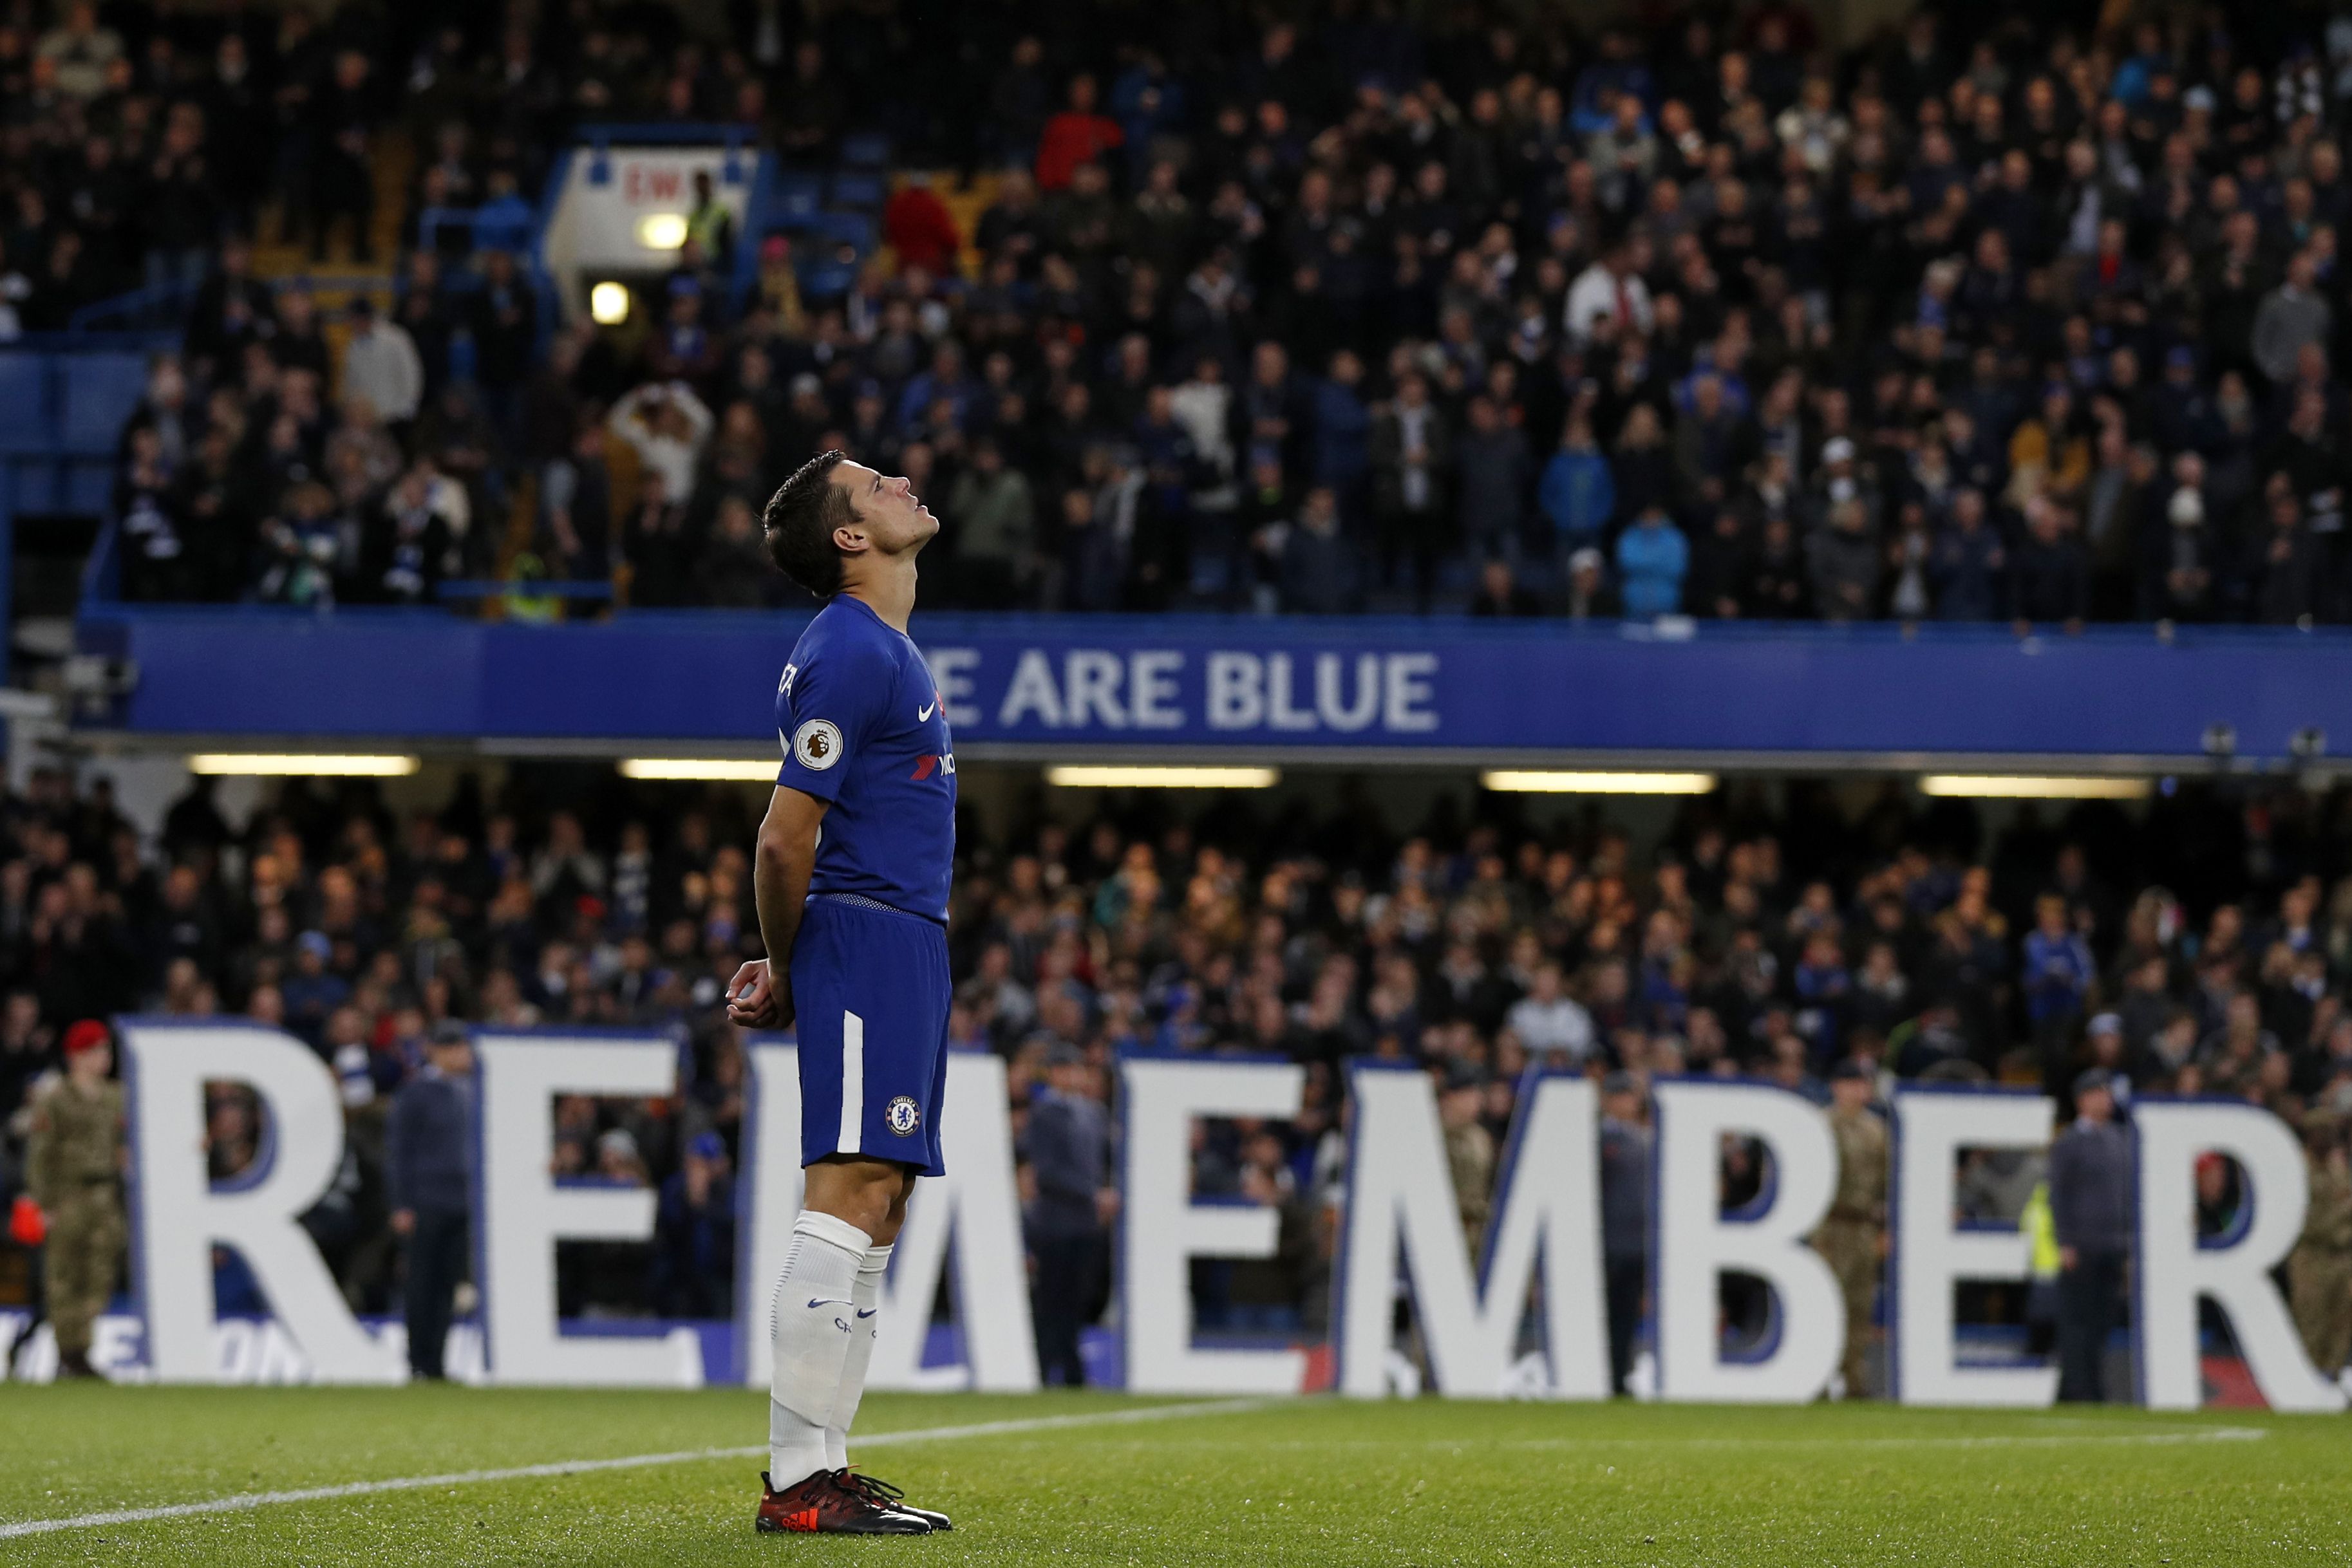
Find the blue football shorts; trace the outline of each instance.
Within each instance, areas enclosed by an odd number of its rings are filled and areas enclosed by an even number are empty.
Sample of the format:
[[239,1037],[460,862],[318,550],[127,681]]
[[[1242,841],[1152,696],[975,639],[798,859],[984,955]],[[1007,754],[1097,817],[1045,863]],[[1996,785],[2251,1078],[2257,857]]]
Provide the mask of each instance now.
[[925,1176],[944,1174],[939,1123],[945,1080],[951,985],[944,926],[937,922],[853,895],[819,894],[807,901],[790,961],[802,1102],[803,1166],[837,1153],[908,1165]]

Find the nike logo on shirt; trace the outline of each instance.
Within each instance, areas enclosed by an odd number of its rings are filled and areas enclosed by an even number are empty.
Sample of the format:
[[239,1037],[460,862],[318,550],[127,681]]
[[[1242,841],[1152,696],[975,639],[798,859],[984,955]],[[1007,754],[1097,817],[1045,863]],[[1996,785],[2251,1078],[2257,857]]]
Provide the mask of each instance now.
[[919,709],[919,722],[927,722],[933,715],[936,710],[936,704],[924,706]]

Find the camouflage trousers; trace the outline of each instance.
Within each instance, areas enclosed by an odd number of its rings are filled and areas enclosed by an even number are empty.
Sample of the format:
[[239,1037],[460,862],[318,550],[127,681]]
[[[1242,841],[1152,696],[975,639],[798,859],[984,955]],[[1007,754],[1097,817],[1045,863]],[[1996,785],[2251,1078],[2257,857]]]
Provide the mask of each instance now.
[[2288,1267],[2292,1311],[2299,1334],[2315,1366],[2326,1376],[2334,1379],[2352,1354],[2352,1251],[2299,1246],[2291,1255]]
[[115,1290],[119,1263],[127,1236],[121,1202],[110,1186],[66,1200],[47,1213],[48,1231],[46,1246],[47,1304],[60,1356],[88,1353],[94,1322]]
[[1847,1313],[1843,1368],[1847,1399],[1867,1397],[1866,1368],[1881,1260],[1879,1249],[1880,1226],[1866,1221],[1832,1218],[1824,1221],[1815,1232],[1811,1243],[1836,1278]]

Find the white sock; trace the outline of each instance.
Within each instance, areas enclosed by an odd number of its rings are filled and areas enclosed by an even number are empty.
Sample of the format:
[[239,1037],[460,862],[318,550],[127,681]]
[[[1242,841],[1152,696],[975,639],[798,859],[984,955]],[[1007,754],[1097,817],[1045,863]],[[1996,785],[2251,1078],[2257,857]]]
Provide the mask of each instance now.
[[846,1439],[861,1398],[878,1330],[878,1298],[893,1248],[887,1244],[871,1247],[859,1265],[851,1291],[856,1328],[824,1434],[825,1465],[837,1470],[847,1466]]
[[853,1301],[858,1270],[872,1244],[869,1235],[835,1216],[804,1209],[798,1215],[773,1302],[772,1343],[773,1354],[770,1418],[770,1486],[781,1491],[833,1465],[827,1459],[826,1431],[852,1347],[858,1342]]

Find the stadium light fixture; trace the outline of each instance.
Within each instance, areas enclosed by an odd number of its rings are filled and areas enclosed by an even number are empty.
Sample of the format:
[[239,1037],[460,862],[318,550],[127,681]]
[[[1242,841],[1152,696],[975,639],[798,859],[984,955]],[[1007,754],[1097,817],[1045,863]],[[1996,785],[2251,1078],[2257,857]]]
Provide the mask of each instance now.
[[688,234],[688,221],[684,215],[673,213],[655,213],[641,218],[636,226],[636,235],[640,244],[647,249],[672,251],[681,248]]
[[1591,770],[1519,770],[1499,769],[1482,772],[1481,785],[1490,791],[1612,795],[1705,795],[1716,789],[1717,775],[1706,772]]
[[186,758],[190,772],[201,775],[239,777],[404,777],[416,773],[422,765],[419,757],[402,755],[323,754],[194,754]]
[[600,326],[618,326],[626,320],[630,311],[630,293],[626,286],[615,280],[596,283],[590,291],[589,304],[592,319]]
[[1063,788],[1265,789],[1280,783],[1280,770],[1263,767],[1062,765],[1046,768],[1044,775],[1048,785]]
[[1929,797],[1971,799],[2067,800],[2145,800],[2154,791],[2149,779],[2126,777],[1924,775],[1917,783],[1921,793]]
[[637,780],[774,782],[781,765],[781,758],[631,758],[621,760],[618,769],[624,777]]

